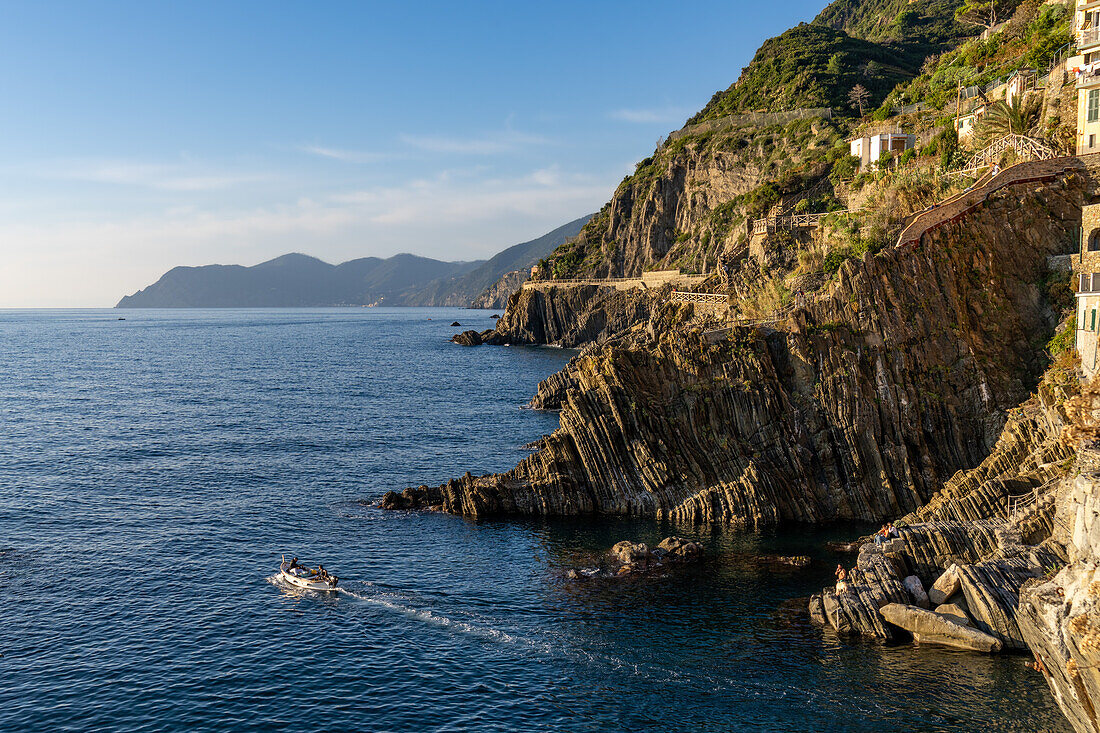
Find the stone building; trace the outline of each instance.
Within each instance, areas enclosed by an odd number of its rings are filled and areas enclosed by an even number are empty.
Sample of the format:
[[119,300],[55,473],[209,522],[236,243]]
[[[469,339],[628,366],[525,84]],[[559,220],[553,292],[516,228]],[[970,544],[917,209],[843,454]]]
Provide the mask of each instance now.
[[1100,326],[1100,263],[1100,203],[1082,207],[1082,219],[1080,251],[1073,261],[1076,290],[1077,324],[1075,342],[1085,376],[1090,377],[1097,371],[1097,337]]

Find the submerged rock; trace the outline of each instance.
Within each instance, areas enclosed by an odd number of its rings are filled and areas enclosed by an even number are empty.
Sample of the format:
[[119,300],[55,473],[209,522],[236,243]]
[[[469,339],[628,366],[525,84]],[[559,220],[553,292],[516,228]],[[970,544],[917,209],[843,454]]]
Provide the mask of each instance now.
[[698,543],[673,536],[664,539],[652,549],[644,543],[625,541],[618,542],[608,551],[599,567],[571,569],[564,574],[567,579],[577,579],[603,577],[618,577],[642,574],[662,568],[697,561],[703,557],[703,547]]
[[934,644],[960,649],[987,653],[1000,651],[1003,645],[999,639],[976,629],[961,625],[943,616],[915,606],[892,603],[881,607],[880,612],[888,622],[911,633],[916,642]]

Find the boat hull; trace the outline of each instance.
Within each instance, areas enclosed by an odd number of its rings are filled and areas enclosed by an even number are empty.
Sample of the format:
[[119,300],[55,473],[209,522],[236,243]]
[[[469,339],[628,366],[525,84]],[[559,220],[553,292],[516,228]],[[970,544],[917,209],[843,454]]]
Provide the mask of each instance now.
[[286,584],[293,587],[320,592],[335,592],[338,588],[327,581],[308,577],[297,576],[289,572],[285,568],[280,570],[280,579]]

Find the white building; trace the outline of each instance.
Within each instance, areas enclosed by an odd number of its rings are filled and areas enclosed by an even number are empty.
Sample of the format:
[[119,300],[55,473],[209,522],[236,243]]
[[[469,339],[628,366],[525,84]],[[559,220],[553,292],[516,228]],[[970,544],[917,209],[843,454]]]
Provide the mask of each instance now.
[[898,155],[908,149],[915,147],[916,141],[915,135],[906,134],[900,131],[895,131],[876,134],[851,140],[850,145],[851,155],[859,158],[861,162],[861,170],[866,170],[878,163],[882,154],[887,151],[894,155]]

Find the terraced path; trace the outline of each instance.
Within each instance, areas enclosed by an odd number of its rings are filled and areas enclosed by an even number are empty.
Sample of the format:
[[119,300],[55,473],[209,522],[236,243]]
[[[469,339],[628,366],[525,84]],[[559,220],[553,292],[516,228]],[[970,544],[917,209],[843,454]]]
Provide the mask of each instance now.
[[1070,156],[1019,163],[1003,170],[996,176],[992,176],[987,172],[969,189],[945,200],[931,208],[917,214],[899,235],[897,246],[913,246],[919,243],[924,234],[937,227],[959,219],[981,204],[993,193],[1007,186],[1011,185],[1054,180],[1069,170],[1078,169],[1100,170],[1099,154],[1090,154],[1086,156]]

